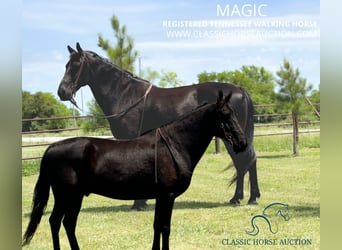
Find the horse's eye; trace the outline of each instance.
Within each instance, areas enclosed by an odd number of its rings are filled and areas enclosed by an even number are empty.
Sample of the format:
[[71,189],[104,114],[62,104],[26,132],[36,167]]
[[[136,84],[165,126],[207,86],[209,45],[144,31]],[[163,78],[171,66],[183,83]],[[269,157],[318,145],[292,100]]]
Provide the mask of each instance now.
[[81,64],[79,62],[75,61],[73,62],[72,63],[73,68],[74,67],[77,67]]

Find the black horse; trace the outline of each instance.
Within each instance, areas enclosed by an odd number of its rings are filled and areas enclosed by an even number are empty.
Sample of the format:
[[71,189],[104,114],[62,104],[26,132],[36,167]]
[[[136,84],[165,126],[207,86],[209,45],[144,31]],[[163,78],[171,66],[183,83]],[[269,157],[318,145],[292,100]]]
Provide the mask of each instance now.
[[157,129],[152,130],[141,136],[131,140],[116,140],[82,137],[68,139],[52,144],[45,152],[41,162],[39,177],[34,190],[33,207],[29,224],[24,236],[23,245],[28,244],[36,230],[48,201],[50,185],[55,199],[54,207],[49,220],[51,227],[54,249],[60,249],[60,244],[58,235],[62,220],[72,249],[79,249],[75,233],[76,223],[83,197],[93,193],[116,199],[149,199],[156,198],[156,202],[154,222],[154,236],[152,249],[160,249],[160,235],[162,235],[162,249],[169,249],[170,221],[175,198],[187,190],[190,183],[194,169],[214,135],[225,139],[231,143],[234,150],[237,153],[245,150],[247,141],[234,113],[228,102],[231,96],[224,98],[221,92],[216,103],[204,105],[178,120]]
[[[223,140],[237,170],[236,179],[236,188],[234,196],[230,200],[230,204],[239,204],[243,196],[243,182],[245,173],[249,171],[250,187],[250,196],[248,204],[257,204],[256,199],[260,197],[260,193],[258,185],[256,163],[256,157],[253,145],[254,129],[254,123],[253,118],[254,110],[252,101],[247,93],[241,88],[232,84],[212,83],[206,83],[167,89],[159,88],[144,80],[135,77],[130,73],[120,69],[105,59],[90,51],[83,51],[77,42],[77,52],[69,46],[70,59],[66,66],[66,71],[58,90],[58,94],[61,100],[69,100],[75,104],[73,97],[79,88],[88,84],[92,91],[96,100],[100,106],[109,122],[111,130],[115,138],[122,139],[133,138],[148,130],[159,127],[190,111],[203,102],[215,102],[218,90],[222,89],[225,95],[232,92],[231,104],[237,116],[240,125],[247,137],[248,147],[244,153],[236,154],[227,140]],[[145,201],[135,202],[133,208],[140,210],[146,205]]]

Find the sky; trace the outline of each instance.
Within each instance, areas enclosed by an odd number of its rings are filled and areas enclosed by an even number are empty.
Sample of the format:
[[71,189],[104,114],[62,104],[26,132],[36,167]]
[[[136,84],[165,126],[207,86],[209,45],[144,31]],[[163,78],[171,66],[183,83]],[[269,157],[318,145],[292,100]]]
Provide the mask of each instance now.
[[[110,22],[111,15],[116,15],[122,25],[127,26],[127,33],[134,38],[135,48],[139,53],[142,69],[150,68],[158,71],[163,70],[176,72],[180,80],[187,84],[197,83],[197,74],[204,72],[218,72],[226,70],[231,71],[239,69],[244,65],[262,66],[273,73],[279,70],[284,59],[288,60],[300,70],[301,76],[317,90],[320,83],[320,3],[316,0],[295,0],[283,1],[265,0],[261,1],[231,0],[184,1],[180,0],[169,1],[135,0],[120,1],[60,0],[47,1],[39,0],[24,0],[22,6],[22,89],[34,93],[38,91],[50,92],[57,96],[57,90],[64,73],[69,56],[67,45],[74,47],[78,41],[83,49],[93,51],[106,58],[105,52],[97,44],[98,34],[114,43],[113,31]],[[92,94],[87,86],[77,93],[76,99],[86,110],[86,102],[92,99]]]

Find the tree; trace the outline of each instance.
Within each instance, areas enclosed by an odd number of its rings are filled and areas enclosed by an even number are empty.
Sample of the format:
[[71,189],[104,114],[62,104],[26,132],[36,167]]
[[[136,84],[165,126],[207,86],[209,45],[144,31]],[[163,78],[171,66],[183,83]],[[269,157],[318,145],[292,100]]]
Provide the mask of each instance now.
[[201,73],[197,76],[200,83],[207,82],[216,82],[231,83],[240,86],[244,88],[250,93],[254,103],[257,104],[266,104],[274,102],[275,94],[274,89],[275,83],[273,74],[265,69],[264,67],[259,67],[253,65],[249,66],[242,66],[240,70],[231,71],[215,72],[208,73],[206,72]]
[[133,73],[134,71],[134,64],[138,56],[138,52],[134,48],[134,42],[133,38],[126,33],[127,29],[125,25],[120,27],[120,23],[117,17],[114,14],[111,19],[111,25],[114,31],[114,37],[117,41],[113,47],[108,40],[103,38],[101,34],[99,34],[98,39],[98,46],[102,48],[102,49],[106,51],[107,55],[112,62],[121,68],[129,71]]
[[141,73],[140,77],[154,84],[157,84],[158,79],[160,79],[160,73],[158,71],[151,69],[153,68],[148,67],[147,68],[141,71]]
[[[268,71],[263,67],[259,67],[253,65],[249,66],[242,66],[241,69],[233,71],[213,72],[209,73],[205,72],[198,74],[198,80],[200,83],[207,82],[216,82],[231,83],[242,87],[246,89],[249,93],[253,101],[254,105],[263,104],[272,104],[276,101],[276,97],[274,89],[275,83],[275,79],[272,73]],[[256,114],[262,114],[275,113],[275,107],[266,107],[268,106],[256,109]],[[275,118],[270,117],[259,118],[258,122],[270,122]]]
[[183,81],[178,78],[177,73],[173,72],[168,72],[164,70],[162,70],[161,73],[160,81],[159,82],[159,86],[164,88],[169,87],[178,87],[183,85]]
[[150,68],[146,68],[148,69],[142,71],[141,73],[142,73],[141,77],[146,80],[163,88],[170,87],[178,87],[183,85],[184,83],[183,81],[179,79],[177,73],[172,71],[167,71],[162,69],[160,73],[157,71]]
[[[59,101],[50,93],[39,92],[32,94],[27,91],[22,91],[22,119],[45,118],[67,116],[72,115],[72,110],[68,109],[64,104]],[[48,129],[52,129],[65,128],[67,125],[67,120],[42,120],[38,121],[29,121],[23,122],[22,131],[30,131]]]
[[298,150],[297,148],[299,140],[298,125],[298,118],[302,110],[305,106],[305,98],[312,89],[312,85],[308,84],[306,80],[300,76],[300,72],[298,68],[296,69],[292,66],[288,60],[284,59],[283,64],[280,69],[276,73],[279,78],[277,81],[279,88],[279,100],[281,105],[289,110],[291,110],[293,126],[293,154],[294,156],[298,155]]

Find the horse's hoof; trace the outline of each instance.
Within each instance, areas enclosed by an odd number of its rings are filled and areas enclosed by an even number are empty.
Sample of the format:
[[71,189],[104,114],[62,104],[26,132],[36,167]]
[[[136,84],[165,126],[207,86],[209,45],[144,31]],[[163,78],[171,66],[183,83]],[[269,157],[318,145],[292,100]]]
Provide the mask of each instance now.
[[136,211],[136,212],[140,211],[144,211],[145,209],[146,208],[142,208],[138,207],[140,208],[134,207],[133,207],[129,210],[133,212]]
[[258,202],[254,200],[255,201],[250,201],[249,200],[248,205],[258,205]]
[[146,210],[147,206],[147,203],[146,205],[140,206],[132,206],[130,210],[133,211],[142,211]]
[[237,207],[235,206],[240,206],[241,205],[239,201],[234,200],[230,200],[232,201],[229,201],[228,206]]

